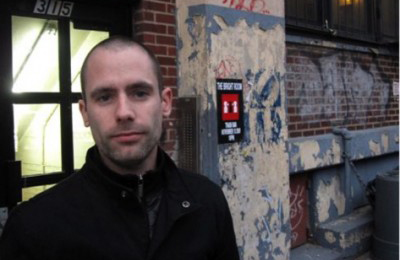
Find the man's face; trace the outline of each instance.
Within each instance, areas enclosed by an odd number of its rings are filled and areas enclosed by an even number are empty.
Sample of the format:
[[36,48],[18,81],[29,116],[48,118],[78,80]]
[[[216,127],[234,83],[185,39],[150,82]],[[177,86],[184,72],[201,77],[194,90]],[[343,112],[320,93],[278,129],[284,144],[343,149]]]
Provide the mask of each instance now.
[[163,117],[169,116],[171,110],[172,94],[170,88],[165,88],[160,94],[157,78],[150,58],[139,46],[114,49],[99,48],[93,52],[87,64],[85,89],[86,101],[80,100],[80,109],[86,126],[90,126],[95,141],[98,147],[103,160],[107,166],[117,166],[117,168],[129,169],[144,163],[150,158],[154,159],[162,130],[162,121]]

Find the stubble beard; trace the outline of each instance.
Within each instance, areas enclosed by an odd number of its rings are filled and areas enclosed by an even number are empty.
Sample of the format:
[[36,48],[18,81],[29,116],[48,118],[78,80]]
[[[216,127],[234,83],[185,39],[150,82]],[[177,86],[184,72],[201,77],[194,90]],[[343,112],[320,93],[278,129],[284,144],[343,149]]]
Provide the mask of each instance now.
[[102,153],[107,159],[120,168],[127,170],[134,170],[140,168],[149,156],[154,149],[157,149],[159,142],[160,138],[160,134],[154,133],[146,140],[142,143],[133,143],[131,148],[128,144],[126,147],[113,147],[113,144],[111,142],[103,141],[100,149]]

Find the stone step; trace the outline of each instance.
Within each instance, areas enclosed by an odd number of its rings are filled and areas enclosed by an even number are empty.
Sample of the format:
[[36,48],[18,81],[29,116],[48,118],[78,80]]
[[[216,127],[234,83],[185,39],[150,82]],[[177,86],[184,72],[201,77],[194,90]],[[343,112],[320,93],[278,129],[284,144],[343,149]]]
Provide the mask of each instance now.
[[321,225],[315,231],[315,242],[325,248],[334,250],[340,253],[343,258],[347,258],[353,256],[358,255],[369,250],[371,245],[373,230],[373,212],[371,206],[366,206],[356,210],[354,210],[351,214]]
[[312,244],[305,244],[303,245],[292,250],[291,249],[290,256],[290,260],[337,260],[342,259],[341,255],[340,253],[333,250],[324,248],[320,246]]

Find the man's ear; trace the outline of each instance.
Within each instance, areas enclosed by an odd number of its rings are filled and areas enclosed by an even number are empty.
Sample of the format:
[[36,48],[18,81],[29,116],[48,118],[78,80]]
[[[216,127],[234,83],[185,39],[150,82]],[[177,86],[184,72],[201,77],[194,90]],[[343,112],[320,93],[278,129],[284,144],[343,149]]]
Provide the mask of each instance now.
[[162,113],[164,117],[168,117],[171,113],[172,109],[172,91],[171,89],[167,87],[162,90],[161,95],[162,109]]
[[79,107],[83,120],[85,126],[88,127],[90,126],[88,118],[87,110],[86,106],[86,102],[84,100],[80,99],[78,103],[79,103]]

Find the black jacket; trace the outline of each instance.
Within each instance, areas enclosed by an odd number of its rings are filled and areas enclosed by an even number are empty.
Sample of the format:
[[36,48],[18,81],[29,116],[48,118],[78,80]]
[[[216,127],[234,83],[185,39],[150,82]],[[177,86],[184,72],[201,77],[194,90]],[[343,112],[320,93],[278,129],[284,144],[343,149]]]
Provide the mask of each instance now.
[[96,259],[134,259],[140,260],[149,259],[178,260],[215,259],[234,260],[239,259],[231,217],[227,203],[220,188],[203,176],[178,169],[170,158],[160,150],[158,157],[164,157],[163,168],[159,173],[160,187],[145,192],[161,191],[160,202],[156,207],[157,216],[153,233],[151,231],[149,217],[152,209],[139,202],[136,189],[109,176],[96,155],[95,148],[88,150],[87,160],[81,171],[52,188],[25,202],[12,211],[0,239],[0,260],[27,259],[31,260],[62,259],[81,259],[85,260]]

